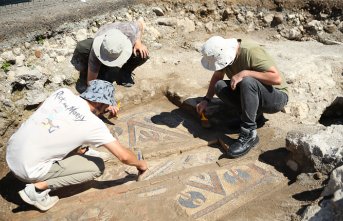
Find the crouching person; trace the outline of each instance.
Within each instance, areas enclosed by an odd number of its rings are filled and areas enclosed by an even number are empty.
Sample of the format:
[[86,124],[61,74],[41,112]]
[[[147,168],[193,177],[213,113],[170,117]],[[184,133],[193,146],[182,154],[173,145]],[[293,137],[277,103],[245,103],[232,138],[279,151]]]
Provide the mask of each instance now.
[[103,173],[104,167],[104,163],[101,158],[88,156],[81,154],[69,154],[82,145],[91,144],[97,146],[103,145],[124,164],[135,166],[141,174],[148,169],[145,161],[137,159],[134,153],[122,146],[112,135],[107,126],[97,117],[107,111],[108,107],[115,105],[114,94],[114,88],[112,84],[108,82],[100,80],[92,80],[86,91],[79,96],[74,94],[68,89],[60,89],[56,91],[42,103],[42,104],[18,130],[13,134],[8,143],[6,156],[6,160],[10,169],[16,177],[26,183],[26,187],[19,192],[20,197],[27,203],[32,205],[43,211],[47,210],[54,206],[60,199],[56,196],[50,196],[48,192],[62,187],[81,183],[92,180],[98,177]]

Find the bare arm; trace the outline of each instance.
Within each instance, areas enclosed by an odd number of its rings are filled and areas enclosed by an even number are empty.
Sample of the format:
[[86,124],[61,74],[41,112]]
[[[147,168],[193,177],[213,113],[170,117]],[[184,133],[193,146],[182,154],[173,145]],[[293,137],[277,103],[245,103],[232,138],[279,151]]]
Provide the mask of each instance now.
[[101,63],[96,57],[93,51],[93,49],[90,53],[88,63],[87,81],[87,85],[89,85],[89,81],[97,79],[98,74],[100,69]]
[[137,22],[139,27],[139,32],[136,34],[138,35],[134,45],[133,52],[135,56],[137,52],[138,51],[139,51],[142,58],[146,58],[149,54],[147,47],[141,41],[145,25],[145,24],[143,19],[139,19]]
[[116,141],[103,145],[114,155],[123,163],[127,165],[134,166],[140,171],[144,171],[148,169],[146,161],[142,160],[138,160],[134,153],[128,149],[122,146],[118,141]]
[[265,72],[261,72],[249,70],[244,70],[235,75],[231,78],[231,88],[234,90],[239,82],[245,77],[252,77],[258,80],[267,85],[280,85],[282,80],[282,79],[279,72],[278,71],[273,65],[270,69]]
[[[224,77],[225,72],[223,71],[215,71],[210,81],[209,87],[207,92],[206,97],[210,99],[214,96],[215,92],[215,85],[218,81],[223,79]],[[206,109],[207,105],[207,101],[205,100],[204,100],[197,104],[196,108],[198,113],[200,114]]]

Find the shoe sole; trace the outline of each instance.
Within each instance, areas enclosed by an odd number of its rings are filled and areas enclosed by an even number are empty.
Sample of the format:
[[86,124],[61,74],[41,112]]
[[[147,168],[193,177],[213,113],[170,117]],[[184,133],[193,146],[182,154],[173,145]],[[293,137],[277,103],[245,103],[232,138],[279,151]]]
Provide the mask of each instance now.
[[229,157],[233,158],[237,158],[242,156],[246,154],[254,147],[259,143],[259,137],[257,136],[255,140],[254,141],[254,142],[249,149],[248,149],[244,152],[238,155],[233,155],[228,152],[229,153],[227,153]]
[[41,206],[41,205],[36,202],[34,202],[31,200],[30,199],[24,191],[25,190],[21,190],[20,192],[19,190],[19,194],[23,201],[29,204],[34,206],[39,209],[43,211],[46,211],[53,207],[59,200],[59,199],[54,202],[53,204],[48,207]]

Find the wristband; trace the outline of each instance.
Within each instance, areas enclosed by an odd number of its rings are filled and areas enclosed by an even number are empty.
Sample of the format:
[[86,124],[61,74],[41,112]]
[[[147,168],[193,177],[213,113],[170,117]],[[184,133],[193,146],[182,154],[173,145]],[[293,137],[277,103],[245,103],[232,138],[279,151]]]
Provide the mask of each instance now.
[[208,102],[208,103],[212,100],[210,99],[205,96],[204,96],[202,100],[204,100]]

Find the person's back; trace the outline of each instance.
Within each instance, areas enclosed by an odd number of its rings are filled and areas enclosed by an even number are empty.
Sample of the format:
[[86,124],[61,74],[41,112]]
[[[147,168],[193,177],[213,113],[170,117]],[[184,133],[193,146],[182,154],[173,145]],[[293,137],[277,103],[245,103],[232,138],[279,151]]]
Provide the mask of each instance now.
[[[90,141],[101,133],[105,137],[107,128],[100,119],[90,111],[87,102],[83,99],[75,95],[68,89],[60,89],[51,95],[30,117],[27,121],[23,123],[17,132],[10,138],[7,149],[7,162],[11,170],[18,176],[23,179],[34,181],[41,178],[47,173],[54,161],[63,159],[66,155],[77,147]],[[107,143],[113,140],[113,136],[107,136],[102,143]]]

